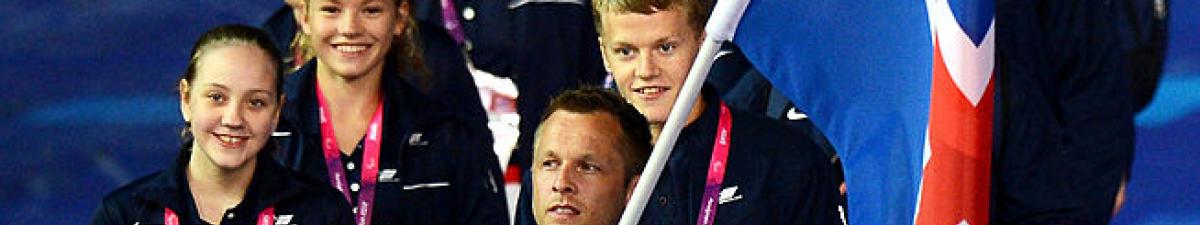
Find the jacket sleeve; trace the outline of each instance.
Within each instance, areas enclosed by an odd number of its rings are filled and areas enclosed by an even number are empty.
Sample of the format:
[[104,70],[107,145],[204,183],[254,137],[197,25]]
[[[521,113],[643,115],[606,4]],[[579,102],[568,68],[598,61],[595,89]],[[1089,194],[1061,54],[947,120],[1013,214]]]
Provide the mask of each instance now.
[[1114,199],[1122,176],[1131,166],[1133,145],[1132,97],[1129,76],[1121,57],[1112,5],[1098,1],[1032,1],[997,1],[997,45],[997,76],[1000,80],[996,129],[997,135],[993,169],[992,224],[1107,224],[1111,216]]
[[[825,153],[820,150],[814,142],[807,138],[798,138],[803,142],[785,146],[806,146],[787,150],[797,154],[789,154],[797,157],[786,161],[794,163],[785,167],[792,168],[783,170],[787,172],[775,176],[791,176],[782,178],[778,180],[794,180],[788,188],[782,189],[781,197],[776,199],[783,199],[800,200],[793,203],[781,203],[776,205],[790,205],[790,212],[785,211],[776,218],[787,218],[773,223],[780,224],[796,224],[829,225],[841,224],[837,210],[837,201],[839,197],[833,177],[834,169],[832,165],[826,161]],[[789,129],[788,136],[795,137],[809,137],[806,135]],[[802,167],[792,165],[806,165]]]
[[536,225],[536,221],[532,211],[532,191],[533,193],[531,171],[527,170],[522,171],[521,182],[521,187],[515,212],[514,219],[516,225]]
[[1079,212],[1078,217],[1069,219],[1078,224],[1107,224],[1112,215],[1112,209],[1121,178],[1131,167],[1133,151],[1133,127],[1131,77],[1123,68],[1124,62],[1118,61],[1117,47],[1110,42],[1103,45],[1083,47],[1091,51],[1083,51],[1079,53],[1083,63],[1072,66],[1072,74],[1065,75],[1067,83],[1061,86],[1058,91],[1062,113],[1059,120],[1063,125],[1062,147],[1058,150],[1064,154],[1059,165],[1070,168],[1062,169],[1052,167],[1044,168],[1050,172],[1069,172],[1074,179],[1064,180],[1059,183],[1049,182],[1044,185],[1061,185],[1062,190],[1077,190]]

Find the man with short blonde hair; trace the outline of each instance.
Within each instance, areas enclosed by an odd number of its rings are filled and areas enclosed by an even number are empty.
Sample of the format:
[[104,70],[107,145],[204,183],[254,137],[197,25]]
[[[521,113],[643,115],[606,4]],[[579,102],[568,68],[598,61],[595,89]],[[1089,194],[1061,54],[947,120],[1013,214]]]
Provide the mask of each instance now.
[[542,119],[534,139],[532,168],[532,204],[527,206],[532,208],[534,218],[538,224],[615,224],[621,214],[651,151],[648,123],[637,110],[616,94],[599,88],[586,87],[581,89],[568,91],[554,98],[549,105],[546,116]]

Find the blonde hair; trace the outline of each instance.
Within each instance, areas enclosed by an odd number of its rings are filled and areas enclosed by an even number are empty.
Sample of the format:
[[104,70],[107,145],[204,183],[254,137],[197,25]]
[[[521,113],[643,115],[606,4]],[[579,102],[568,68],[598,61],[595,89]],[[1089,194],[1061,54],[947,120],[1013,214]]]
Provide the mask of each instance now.
[[713,4],[713,0],[592,0],[595,26],[598,32],[603,36],[602,16],[605,12],[628,13],[650,14],[674,8],[683,10],[687,18],[688,25],[699,35],[708,19]]

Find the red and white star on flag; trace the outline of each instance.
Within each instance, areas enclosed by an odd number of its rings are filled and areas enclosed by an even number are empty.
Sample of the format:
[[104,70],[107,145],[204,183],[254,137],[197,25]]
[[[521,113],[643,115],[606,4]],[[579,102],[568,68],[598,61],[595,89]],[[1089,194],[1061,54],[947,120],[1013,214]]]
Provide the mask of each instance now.
[[[994,39],[994,21],[989,14],[985,16],[990,20],[981,39],[973,42],[947,0],[929,0],[927,3],[934,49],[930,113],[924,157],[924,168],[914,223],[919,225],[968,224],[988,224],[993,113]],[[984,7],[989,11],[993,7]]]

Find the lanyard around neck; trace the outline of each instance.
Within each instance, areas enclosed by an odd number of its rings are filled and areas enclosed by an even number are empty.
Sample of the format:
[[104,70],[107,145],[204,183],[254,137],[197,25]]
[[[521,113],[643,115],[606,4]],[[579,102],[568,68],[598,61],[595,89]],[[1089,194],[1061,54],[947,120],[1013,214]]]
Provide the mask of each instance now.
[[725,175],[731,137],[731,132],[732,120],[730,110],[723,101],[721,101],[718,127],[714,142],[712,154],[707,172],[704,195],[701,204],[701,208],[698,214],[697,225],[713,225],[717,209],[716,207],[719,203],[718,197]]
[[378,173],[379,156],[381,144],[380,136],[383,113],[383,102],[381,97],[376,110],[372,117],[364,143],[363,169],[361,175],[361,187],[357,204],[351,201],[345,170],[343,169],[337,142],[325,97],[319,87],[319,82],[315,87],[318,98],[323,152],[331,184],[342,193],[346,200],[356,208],[355,215],[356,225],[369,225],[371,216]]

